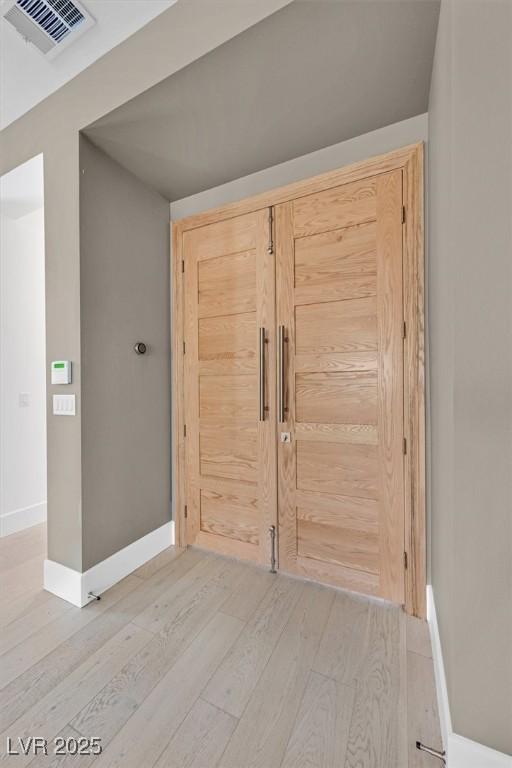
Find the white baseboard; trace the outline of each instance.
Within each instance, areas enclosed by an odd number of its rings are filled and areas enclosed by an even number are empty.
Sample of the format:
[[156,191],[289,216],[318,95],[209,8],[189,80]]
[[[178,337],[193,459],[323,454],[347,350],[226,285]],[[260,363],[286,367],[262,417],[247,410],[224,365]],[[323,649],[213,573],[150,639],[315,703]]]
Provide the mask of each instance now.
[[79,607],[83,607],[81,583],[83,574],[59,563],[51,560],[45,559],[44,564],[44,572],[43,583],[44,589],[69,602]]
[[15,510],[4,514],[0,516],[0,537],[7,536],[45,521],[47,516],[47,503],[44,501],[39,503]]
[[433,591],[431,585],[427,585],[427,618],[429,626],[431,640],[433,664],[434,668],[437,697],[438,709],[440,720],[441,733],[444,749],[447,750],[449,737],[452,732],[452,728],[445,671],[443,659]]
[[175,543],[175,535],[174,522],[170,521],[101,562],[85,572],[81,573],[51,560],[45,560],[44,567],[44,588],[80,608],[90,602],[89,592],[99,595],[167,548]]
[[453,732],[449,705],[448,692],[441,645],[433,591],[431,585],[427,585],[427,617],[430,631],[437,697],[443,743],[447,756],[447,768],[512,768],[512,756],[496,751],[479,743],[466,738]]

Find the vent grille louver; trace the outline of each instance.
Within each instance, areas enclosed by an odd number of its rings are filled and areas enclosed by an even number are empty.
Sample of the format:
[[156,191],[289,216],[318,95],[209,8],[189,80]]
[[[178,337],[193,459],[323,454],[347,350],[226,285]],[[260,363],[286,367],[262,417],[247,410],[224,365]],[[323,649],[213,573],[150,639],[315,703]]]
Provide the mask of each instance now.
[[[85,16],[68,0],[64,1],[54,0],[17,0],[17,6],[27,13],[35,23],[53,39],[57,43],[64,39],[71,31],[74,26],[85,20]],[[62,9],[58,7],[62,5]]]
[[[92,18],[79,3],[71,0],[16,0],[4,14],[5,19],[10,22],[23,37],[34,45],[45,55],[56,52],[57,47],[66,47],[69,42],[88,28],[95,22]],[[66,40],[66,46],[62,44]]]
[[15,29],[19,32],[21,36],[28,40],[44,54],[49,53],[56,45],[54,41],[50,38],[27,16],[14,4],[5,15],[5,19],[10,22]]
[[84,14],[69,0],[45,0],[64,20],[71,28],[75,26],[78,23],[82,22],[85,18]]

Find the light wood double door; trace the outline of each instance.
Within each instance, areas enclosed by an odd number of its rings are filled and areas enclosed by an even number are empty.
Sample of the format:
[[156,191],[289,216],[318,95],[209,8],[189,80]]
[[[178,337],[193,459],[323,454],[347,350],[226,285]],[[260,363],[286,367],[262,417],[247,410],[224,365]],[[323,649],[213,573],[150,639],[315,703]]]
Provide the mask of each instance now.
[[404,603],[404,446],[402,244],[402,170],[395,170],[326,189],[183,232],[184,290],[184,371],[186,542],[220,552],[270,565],[271,527],[275,525],[277,565],[284,571]]

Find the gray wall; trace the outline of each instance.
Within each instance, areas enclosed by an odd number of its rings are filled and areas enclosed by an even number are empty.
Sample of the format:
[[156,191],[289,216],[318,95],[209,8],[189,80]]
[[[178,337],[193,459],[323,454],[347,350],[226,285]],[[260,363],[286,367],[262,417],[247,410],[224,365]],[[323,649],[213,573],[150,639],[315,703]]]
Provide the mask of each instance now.
[[301,0],[287,6],[88,127],[85,135],[114,159],[170,200],[182,199],[292,159],[426,112],[429,92],[440,0],[419,0],[400,2],[393,0]]
[[[170,520],[170,334],[169,203],[96,148],[85,138],[80,139],[80,284],[82,395],[82,568],[87,569],[161,525]],[[146,355],[137,355],[132,348],[137,341],[143,341],[149,346]]]
[[427,140],[428,126],[428,117],[426,113],[384,127],[274,166],[222,185],[171,203],[171,219],[177,220],[217,206],[236,201],[275,188],[356,162],[411,144]]
[[92,65],[25,115],[0,132],[0,175],[39,153],[44,152],[45,185],[46,329],[47,359],[72,359],[74,367],[73,391],[77,394],[77,417],[64,419],[52,417],[50,396],[58,390],[47,381],[48,536],[48,557],[78,571],[82,570],[82,448],[80,300],[79,185],[79,131],[102,116],[287,4],[288,0],[181,0],[171,8]]
[[431,471],[432,545],[432,579],[447,679],[453,731],[505,753],[512,753],[512,337],[512,4],[507,0],[443,0],[431,91],[429,127],[430,145],[429,213],[430,221],[430,339],[432,467]]

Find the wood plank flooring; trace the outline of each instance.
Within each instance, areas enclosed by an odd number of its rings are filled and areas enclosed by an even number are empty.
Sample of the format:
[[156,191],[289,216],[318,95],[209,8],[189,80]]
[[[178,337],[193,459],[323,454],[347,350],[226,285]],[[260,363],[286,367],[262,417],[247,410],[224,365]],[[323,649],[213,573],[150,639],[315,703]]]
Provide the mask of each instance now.
[[[430,768],[433,759],[414,748],[417,738],[439,750],[441,745],[428,626],[387,604],[285,576],[274,576],[255,566],[192,549],[180,554],[170,548],[83,609],[78,609],[42,590],[42,565],[45,554],[45,526],[38,526],[0,540],[0,764],[17,768],[85,768],[325,768]],[[52,745],[54,737],[101,737],[101,756],[54,756]],[[7,755],[5,740],[41,736],[49,740],[49,754]]]

